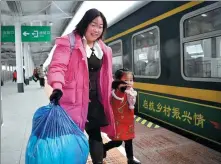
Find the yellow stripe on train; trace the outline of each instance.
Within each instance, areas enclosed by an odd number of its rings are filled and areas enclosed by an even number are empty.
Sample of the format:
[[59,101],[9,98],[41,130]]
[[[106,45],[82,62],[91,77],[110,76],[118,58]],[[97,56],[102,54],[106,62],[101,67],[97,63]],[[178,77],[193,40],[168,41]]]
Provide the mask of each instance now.
[[221,103],[221,91],[217,91],[202,89],[191,88],[183,87],[171,86],[165,85],[153,84],[136,82],[134,84],[134,88],[139,89],[146,91],[150,91],[158,93],[160,93],[177,96],[190,98],[207,101],[219,103]]

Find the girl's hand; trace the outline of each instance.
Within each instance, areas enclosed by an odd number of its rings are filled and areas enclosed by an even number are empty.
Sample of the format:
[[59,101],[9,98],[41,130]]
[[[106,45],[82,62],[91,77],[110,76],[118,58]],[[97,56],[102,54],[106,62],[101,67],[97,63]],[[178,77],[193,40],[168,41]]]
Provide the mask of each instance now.
[[118,88],[120,91],[124,93],[126,91],[131,89],[133,87],[125,81],[124,82],[124,83],[119,85]]
[[117,80],[116,80],[112,82],[112,89],[118,89],[119,88],[127,85],[127,83],[123,81]]
[[134,104],[135,106],[136,100],[137,92],[131,88],[130,90],[126,90],[125,92],[127,93],[127,100],[129,104],[129,109],[134,109],[135,108]]
[[119,88],[123,87],[127,87],[127,84],[121,84],[117,87]]

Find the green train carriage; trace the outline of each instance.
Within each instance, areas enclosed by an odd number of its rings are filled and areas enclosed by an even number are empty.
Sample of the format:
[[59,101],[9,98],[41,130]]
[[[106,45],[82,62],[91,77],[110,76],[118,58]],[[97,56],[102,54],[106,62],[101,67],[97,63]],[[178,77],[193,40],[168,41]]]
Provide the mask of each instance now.
[[135,77],[135,87],[138,91],[138,96],[136,110],[136,114],[141,117],[149,119],[157,123],[170,129],[174,129],[180,133],[196,137],[221,147],[221,2],[206,2],[200,1],[182,2],[174,1],[166,2],[152,1],[108,28],[105,38],[105,42],[112,48],[113,54],[113,71],[122,67],[126,67],[134,71]]

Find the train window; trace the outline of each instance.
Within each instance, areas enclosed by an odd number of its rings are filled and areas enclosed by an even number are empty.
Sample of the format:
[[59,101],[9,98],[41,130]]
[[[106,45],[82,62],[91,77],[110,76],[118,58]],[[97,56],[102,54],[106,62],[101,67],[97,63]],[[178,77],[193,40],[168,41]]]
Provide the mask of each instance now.
[[203,13],[188,19],[184,21],[184,33],[185,37],[189,37],[192,36],[206,33],[216,31],[221,30],[221,8],[219,8],[206,12]]
[[161,72],[160,59],[160,47],[159,32],[159,28],[157,27],[153,27],[151,28],[150,28],[135,34],[132,38],[133,50],[133,70],[136,77],[159,78]]
[[182,74],[185,80],[204,81],[221,81],[221,21],[221,3],[219,2],[217,3],[206,7],[192,13],[186,15],[182,18],[181,23],[181,29],[184,33],[181,33],[181,45],[183,54],[182,61]]
[[113,73],[114,73],[119,69],[123,68],[123,64],[122,57],[123,53],[122,46],[122,41],[120,40],[116,40],[118,41],[115,41],[107,45],[111,47],[113,56],[112,59],[112,63]]

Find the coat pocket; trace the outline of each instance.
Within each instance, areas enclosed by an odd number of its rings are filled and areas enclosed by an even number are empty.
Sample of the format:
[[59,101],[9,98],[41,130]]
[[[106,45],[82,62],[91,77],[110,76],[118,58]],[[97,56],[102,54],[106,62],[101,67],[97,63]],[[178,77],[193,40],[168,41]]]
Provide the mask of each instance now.
[[65,84],[68,85],[73,82],[74,77],[74,73],[75,72],[71,71],[71,69],[68,69],[68,70],[65,74],[64,80],[65,78]]
[[74,104],[76,100],[76,81],[71,81],[73,82],[65,83],[65,86],[63,88],[63,95],[61,99],[61,102],[68,104]]
[[74,66],[73,68],[74,64],[72,61],[72,60],[71,58],[67,67],[67,71],[65,73],[65,78],[64,76],[65,82],[66,83],[71,83],[74,79],[74,72],[75,74],[74,70]]
[[74,80],[70,80],[72,81],[65,81],[65,84],[63,88],[66,89],[76,89],[76,81]]

